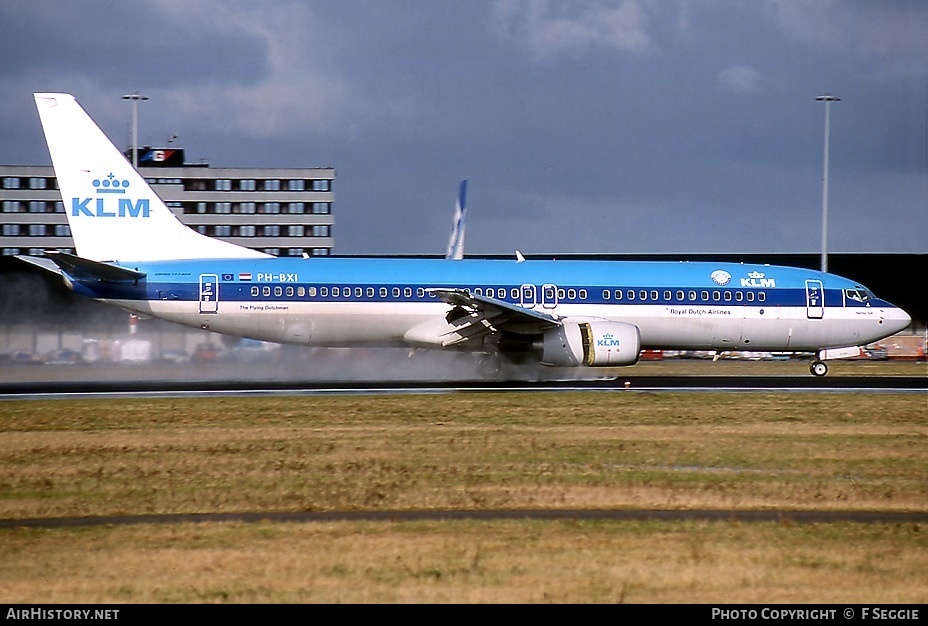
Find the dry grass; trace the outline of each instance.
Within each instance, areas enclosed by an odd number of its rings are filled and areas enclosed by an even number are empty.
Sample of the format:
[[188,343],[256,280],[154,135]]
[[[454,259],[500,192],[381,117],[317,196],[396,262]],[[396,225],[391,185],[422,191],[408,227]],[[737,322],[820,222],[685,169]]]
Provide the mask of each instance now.
[[[924,394],[701,394],[619,392],[542,394],[469,393],[397,396],[318,396],[279,398],[146,399],[0,403],[0,518],[14,518],[145,513],[476,508],[793,508],[928,511],[928,407]],[[215,524],[0,531],[0,602],[925,602],[928,598],[928,537],[918,525],[474,521],[405,523]]]

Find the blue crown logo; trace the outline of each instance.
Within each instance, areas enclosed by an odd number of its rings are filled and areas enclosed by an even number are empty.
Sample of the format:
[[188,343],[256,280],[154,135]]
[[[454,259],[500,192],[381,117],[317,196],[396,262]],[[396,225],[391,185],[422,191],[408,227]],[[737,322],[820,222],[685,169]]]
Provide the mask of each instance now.
[[119,180],[110,172],[104,179],[95,179],[91,182],[96,189],[96,193],[101,194],[124,194],[126,189],[130,184],[128,180]]

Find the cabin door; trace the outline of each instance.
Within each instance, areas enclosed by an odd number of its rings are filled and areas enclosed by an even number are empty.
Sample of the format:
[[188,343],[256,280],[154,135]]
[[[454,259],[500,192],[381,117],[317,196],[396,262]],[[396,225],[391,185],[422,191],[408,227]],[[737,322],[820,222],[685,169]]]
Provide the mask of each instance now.
[[824,294],[823,285],[820,280],[805,280],[806,289],[807,317],[810,319],[819,319],[823,318],[824,310]]
[[214,274],[201,274],[199,278],[199,314],[218,314],[219,284],[218,275]]

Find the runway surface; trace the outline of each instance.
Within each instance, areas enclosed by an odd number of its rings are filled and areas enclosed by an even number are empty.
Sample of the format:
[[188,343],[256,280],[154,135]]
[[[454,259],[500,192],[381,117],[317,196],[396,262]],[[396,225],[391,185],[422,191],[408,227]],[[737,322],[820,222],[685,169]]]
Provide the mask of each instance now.
[[420,381],[334,380],[301,381],[297,380],[246,379],[160,380],[145,378],[129,379],[51,380],[0,380],[0,398],[18,398],[129,395],[290,394],[337,393],[426,393],[480,391],[616,391],[622,390],[757,391],[908,392],[925,392],[928,388],[928,377],[908,376],[844,376],[838,377],[734,375],[726,376],[706,375],[692,376],[672,375],[650,376],[635,375],[615,377],[583,379],[579,378],[513,381],[503,380],[424,380]]
[[397,522],[479,520],[487,521],[520,520],[552,521],[557,520],[598,521],[675,521],[810,523],[917,524],[928,523],[928,512],[786,510],[636,510],[632,509],[568,510],[423,510],[231,513],[179,514],[19,519],[0,520],[0,528],[71,528],[93,526],[118,526],[148,524],[289,522],[294,523],[362,521]]

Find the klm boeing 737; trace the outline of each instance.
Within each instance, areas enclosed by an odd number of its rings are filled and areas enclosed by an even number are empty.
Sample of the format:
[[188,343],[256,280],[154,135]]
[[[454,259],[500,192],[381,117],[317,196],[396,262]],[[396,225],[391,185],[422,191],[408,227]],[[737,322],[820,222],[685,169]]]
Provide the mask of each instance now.
[[[832,274],[800,268],[727,263],[552,260],[457,259],[454,236],[446,258],[426,259],[378,258],[280,258],[202,235],[181,223],[70,94],[38,93],[35,98],[77,253],[48,252],[42,257],[19,257],[58,274],[74,292],[137,313],[219,333],[273,342],[325,346],[402,346],[489,353],[514,362],[533,362],[554,366],[616,366],[636,364],[643,349],[730,351],[812,352],[811,373],[819,377],[827,373],[826,359],[860,354],[860,347],[908,327],[909,315],[856,282]],[[464,184],[459,203],[464,210]]]

